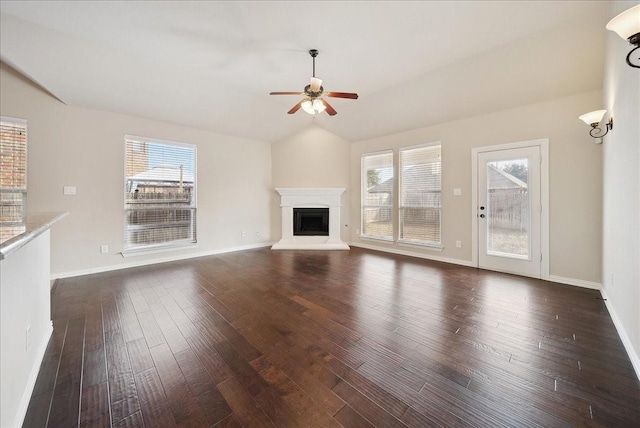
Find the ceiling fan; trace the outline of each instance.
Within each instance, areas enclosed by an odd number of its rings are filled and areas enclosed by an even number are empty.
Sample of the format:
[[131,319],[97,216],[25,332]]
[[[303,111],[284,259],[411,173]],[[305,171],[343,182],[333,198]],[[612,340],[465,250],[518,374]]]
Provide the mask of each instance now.
[[303,95],[306,97],[291,108],[287,114],[292,114],[296,112],[301,108],[306,112],[313,115],[326,111],[331,117],[337,114],[336,110],[326,101],[325,97],[353,99],[358,99],[357,93],[337,92],[324,92],[322,85],[322,79],[315,77],[315,59],[318,54],[318,50],[312,49],[308,51],[313,60],[313,71],[310,84],[305,87],[303,92],[271,92],[270,95]]

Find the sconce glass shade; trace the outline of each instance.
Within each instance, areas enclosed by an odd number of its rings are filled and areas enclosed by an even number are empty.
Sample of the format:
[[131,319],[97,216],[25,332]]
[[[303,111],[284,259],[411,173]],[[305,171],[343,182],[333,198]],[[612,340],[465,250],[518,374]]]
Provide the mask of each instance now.
[[602,144],[603,138],[609,131],[613,129],[613,119],[614,118],[610,117],[608,123],[600,124],[607,110],[596,110],[579,116],[579,119],[583,121],[591,127],[589,134],[592,137],[596,139],[596,144]]
[[583,121],[587,124],[590,125],[599,123],[602,119],[607,110],[596,110],[598,111],[593,111],[579,116],[579,119]]
[[639,4],[623,12],[612,19],[609,22],[606,26],[606,29],[617,33],[623,39],[627,40],[640,33],[640,4]]
[[607,30],[615,31],[622,39],[627,39],[632,46],[636,46],[627,54],[626,63],[631,67],[640,69],[640,57],[635,54],[640,51],[640,5],[636,5],[613,18],[606,26]]

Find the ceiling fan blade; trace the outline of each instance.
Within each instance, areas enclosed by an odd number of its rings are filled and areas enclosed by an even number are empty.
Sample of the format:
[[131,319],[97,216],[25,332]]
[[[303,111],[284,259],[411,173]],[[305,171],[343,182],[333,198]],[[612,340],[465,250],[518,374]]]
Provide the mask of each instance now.
[[299,102],[291,108],[288,112],[288,114],[293,114],[297,112],[301,107],[301,105],[304,100],[302,100]]
[[331,116],[333,116],[337,114],[337,112],[326,100],[322,99],[321,98],[321,102],[325,105],[326,109],[325,111]]
[[340,98],[354,99],[358,99],[358,94],[354,93],[338,92],[327,92],[325,95],[329,97]]
[[298,92],[270,92],[270,95],[302,95],[305,93],[301,92],[297,91]]

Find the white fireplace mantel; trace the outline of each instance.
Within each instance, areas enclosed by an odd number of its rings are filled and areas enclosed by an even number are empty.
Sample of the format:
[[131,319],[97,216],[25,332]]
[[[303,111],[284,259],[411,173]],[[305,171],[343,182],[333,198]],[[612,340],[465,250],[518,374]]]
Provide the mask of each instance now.
[[[282,224],[282,239],[271,247],[275,250],[294,249],[325,250],[348,250],[349,246],[340,239],[340,224],[341,196],[346,189],[342,188],[275,188],[281,196]],[[329,208],[329,236],[293,236],[293,208]]]

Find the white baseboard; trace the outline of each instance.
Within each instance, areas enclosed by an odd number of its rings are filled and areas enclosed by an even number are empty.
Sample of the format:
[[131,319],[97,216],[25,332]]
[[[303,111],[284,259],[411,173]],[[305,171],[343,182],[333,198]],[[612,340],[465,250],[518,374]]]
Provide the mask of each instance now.
[[220,254],[253,249],[272,246],[274,242],[261,243],[215,250],[184,254],[177,254],[170,256],[144,260],[127,263],[105,266],[82,270],[56,273],[52,273],[51,280],[67,278],[111,271],[156,264],[182,260]]
[[[408,256],[443,262],[470,267],[476,267],[470,261],[448,258],[405,250],[394,248],[377,246],[358,242],[350,242],[349,245],[354,247],[358,247],[372,250],[385,252],[395,254]],[[439,252],[439,249],[435,250]]]
[[[459,265],[470,267],[478,267],[473,262],[464,260],[446,258],[428,254],[387,247],[379,246],[358,242],[350,242],[349,245],[384,252],[421,258],[431,260],[444,262]],[[549,278],[541,278],[545,280],[584,288],[600,290],[602,288],[600,283],[565,277],[553,275],[549,275]]]
[[634,348],[631,341],[628,336],[625,329],[608,297],[604,288],[600,290],[600,291],[613,322],[630,359],[638,379],[640,380],[640,357]]
[[583,280],[553,275],[549,275],[549,276],[546,280],[553,282],[565,284],[579,287],[598,290],[603,289],[600,283]]
[[48,325],[42,340],[37,351],[35,361],[33,365],[20,401],[17,409],[13,426],[15,427],[19,427],[23,426],[24,421],[35,385],[44,356],[53,331],[53,325],[51,321]]

